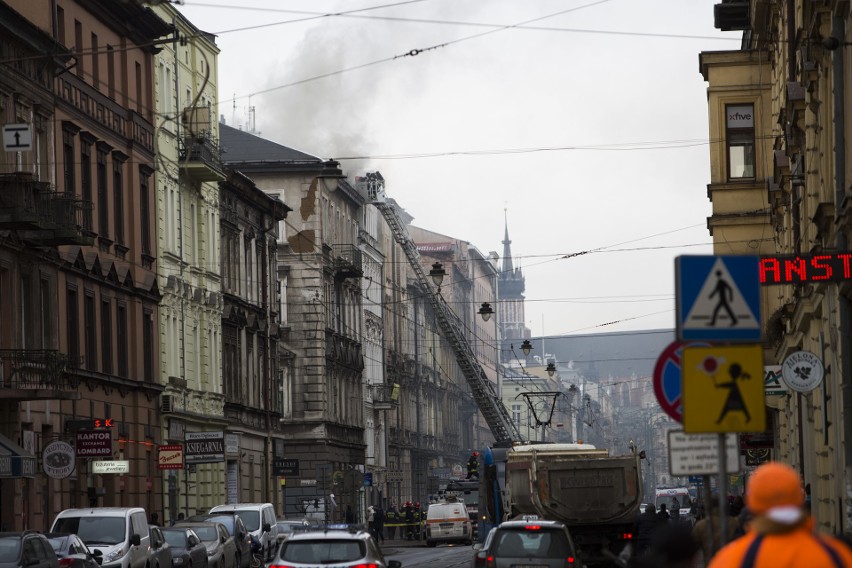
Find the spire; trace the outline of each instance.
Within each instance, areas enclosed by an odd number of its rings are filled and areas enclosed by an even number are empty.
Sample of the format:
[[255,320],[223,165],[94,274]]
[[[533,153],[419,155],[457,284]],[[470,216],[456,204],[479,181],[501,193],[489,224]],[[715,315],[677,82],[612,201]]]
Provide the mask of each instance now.
[[510,246],[512,242],[510,241],[508,231],[507,211],[504,207],[505,231],[504,240],[502,241],[503,245],[503,262],[502,269],[503,277],[507,278],[511,276],[513,271],[513,266]]

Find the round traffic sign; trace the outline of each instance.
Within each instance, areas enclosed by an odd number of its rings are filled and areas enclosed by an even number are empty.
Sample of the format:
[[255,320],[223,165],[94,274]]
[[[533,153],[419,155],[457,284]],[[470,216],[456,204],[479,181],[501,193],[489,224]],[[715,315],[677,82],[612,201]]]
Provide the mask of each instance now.
[[674,341],[665,348],[656,361],[653,377],[654,391],[657,399],[663,411],[676,421],[682,422],[682,380],[681,363],[684,347],[705,347],[709,345],[704,342],[690,342]]

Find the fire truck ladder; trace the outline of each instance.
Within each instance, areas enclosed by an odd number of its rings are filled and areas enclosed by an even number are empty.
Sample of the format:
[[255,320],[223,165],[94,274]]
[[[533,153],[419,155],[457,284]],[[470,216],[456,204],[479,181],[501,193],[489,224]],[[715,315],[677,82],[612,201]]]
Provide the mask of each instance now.
[[369,173],[359,181],[365,185],[370,201],[381,212],[392,232],[395,240],[402,248],[414,272],[432,307],[439,325],[454,353],[458,363],[468,383],[475,401],[494,437],[496,445],[508,446],[513,441],[521,441],[521,435],[514,422],[512,422],[505,407],[498,398],[494,387],[476,358],[462,331],[461,323],[457,315],[449,308],[420,263],[420,254],[399,217],[394,205],[387,202],[384,191],[384,181],[379,172]]

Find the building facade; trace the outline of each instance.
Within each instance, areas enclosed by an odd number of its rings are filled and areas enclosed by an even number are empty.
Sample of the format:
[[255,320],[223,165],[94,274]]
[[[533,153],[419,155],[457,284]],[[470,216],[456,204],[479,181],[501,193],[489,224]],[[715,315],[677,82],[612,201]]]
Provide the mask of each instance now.
[[[852,225],[849,221],[849,152],[847,142],[850,132],[848,78],[852,72],[846,47],[850,39],[850,12],[848,3],[795,1],[780,3],[755,0],[748,2],[722,2],[715,7],[716,28],[742,34],[741,50],[705,52],[700,55],[701,72],[708,85],[708,115],[711,140],[711,183],[707,189],[714,208],[708,224],[717,254],[746,253],[779,260],[798,258],[809,268],[811,255],[847,255]],[[850,340],[850,291],[848,277],[813,279],[800,270],[801,278],[789,279],[782,267],[763,287],[765,365],[782,364],[792,352],[809,351],[822,361],[825,378],[810,391],[767,396],[769,429],[754,449],[769,449],[771,458],[787,462],[797,468],[811,488],[812,512],[820,529],[834,534],[850,530],[852,483],[852,453],[848,448],[852,427],[852,354]],[[752,449],[755,441],[741,437],[741,449]]]
[[[157,148],[155,180],[158,254],[158,287],[162,294],[158,335],[161,364],[158,378],[164,389],[160,399],[161,422],[158,433],[164,444],[182,444],[203,432],[222,433],[226,427],[222,373],[222,315],[224,306],[221,291],[219,183],[226,179],[218,148],[218,122],[213,118],[217,102],[217,57],[219,50],[211,36],[197,29],[169,4],[159,4],[153,9],[176,29],[174,41],[163,43],[155,59],[156,142]],[[189,455],[189,467],[161,471],[167,498],[161,517],[165,520],[175,519],[179,511],[189,515],[205,511],[226,501],[225,465],[223,455],[214,462],[199,462],[205,458]]]
[[[27,124],[33,131],[33,151],[8,154],[5,166],[17,204],[19,229],[23,218],[34,211],[41,221],[29,225],[49,248],[40,250],[32,262],[9,264],[4,288],[17,295],[23,307],[3,321],[18,322],[22,334],[7,357],[8,379],[23,387],[39,373],[74,389],[75,396],[48,395],[49,400],[36,400],[24,393],[3,398],[9,433],[37,456],[53,441],[75,447],[75,453],[60,452],[73,468],[71,472],[49,469],[34,473],[39,484],[3,484],[3,524],[11,529],[47,529],[57,511],[72,506],[141,504],[153,510],[160,509],[156,451],[159,382],[156,332],[160,294],[157,283],[153,177],[155,171],[153,61],[157,40],[170,35],[171,28],[150,10],[134,4],[73,1],[36,3],[14,0],[2,5],[8,19],[26,32],[22,38],[16,27],[3,38],[21,58],[25,52],[49,64],[3,66],[7,79],[17,75],[3,99],[3,123]],[[121,462],[121,474],[97,474],[97,461]],[[5,235],[21,243],[21,233]]]

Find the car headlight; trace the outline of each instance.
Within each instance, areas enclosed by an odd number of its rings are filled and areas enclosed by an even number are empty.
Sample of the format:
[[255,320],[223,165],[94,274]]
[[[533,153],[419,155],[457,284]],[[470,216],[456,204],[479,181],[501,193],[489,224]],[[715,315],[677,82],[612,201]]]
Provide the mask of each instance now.
[[103,556],[103,562],[112,562],[117,560],[121,558],[125,555],[127,551],[123,548],[119,548]]
[[173,560],[173,565],[175,566],[179,566],[183,564],[184,563],[184,559],[181,557],[174,557]]

